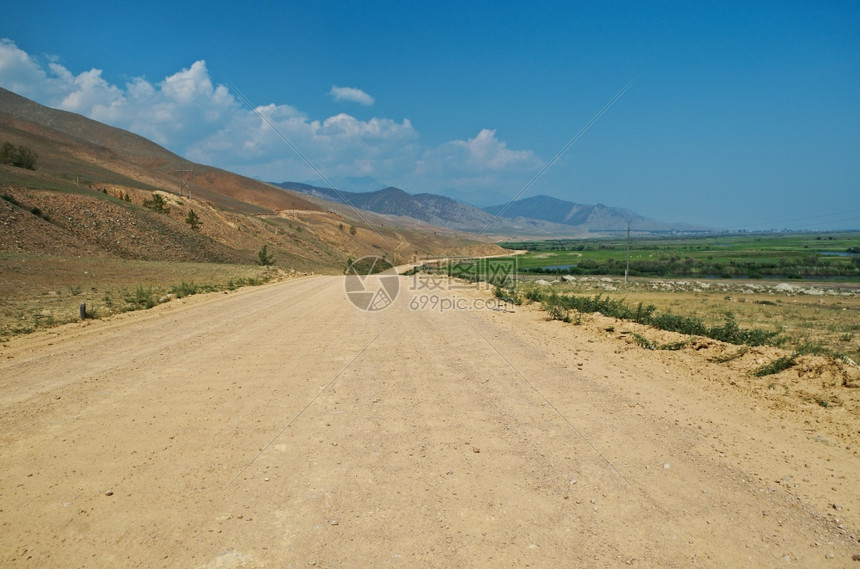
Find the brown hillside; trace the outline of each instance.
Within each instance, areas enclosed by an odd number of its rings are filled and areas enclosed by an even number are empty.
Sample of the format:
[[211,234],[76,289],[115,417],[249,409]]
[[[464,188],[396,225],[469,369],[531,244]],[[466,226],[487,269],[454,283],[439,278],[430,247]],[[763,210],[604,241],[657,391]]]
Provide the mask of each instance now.
[[[39,157],[36,171],[0,165],[0,193],[7,197],[0,212],[0,251],[15,253],[111,256],[125,259],[254,263],[262,246],[266,245],[280,267],[340,272],[348,259],[373,254],[404,262],[414,255],[494,254],[498,247],[434,227],[418,227],[373,214],[356,214],[325,201],[304,196],[209,166],[194,164],[141,137],[71,113],[50,109],[0,88],[0,141],[31,147]],[[169,213],[156,213],[141,206],[159,192],[169,203]],[[192,169],[191,197],[178,195],[178,172]],[[184,221],[192,208],[203,224],[197,233]]]
[[192,194],[220,206],[248,213],[257,213],[282,209],[319,209],[316,205],[306,200],[299,194],[278,189],[264,183],[209,166],[192,163],[138,135],[100,123],[79,115],[45,107],[0,87],[0,134],[4,140],[29,146],[39,154],[39,171],[77,181],[79,176],[91,184],[120,183],[143,189],[160,189],[177,193],[179,187],[178,170],[194,170],[191,186]]

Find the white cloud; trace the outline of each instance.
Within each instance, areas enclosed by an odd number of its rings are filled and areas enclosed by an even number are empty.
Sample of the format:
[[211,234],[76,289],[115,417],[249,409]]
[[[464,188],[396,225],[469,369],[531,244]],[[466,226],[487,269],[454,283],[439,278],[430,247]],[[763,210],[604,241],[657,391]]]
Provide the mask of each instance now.
[[25,52],[19,49],[10,39],[0,39],[0,85],[7,89],[26,97],[34,97],[42,94],[35,90],[47,88],[47,76],[44,70]]
[[332,86],[332,87],[328,94],[333,97],[336,101],[343,101],[354,102],[362,105],[369,106],[374,104],[375,100],[374,98],[362,90],[357,88]]
[[[270,103],[251,110],[224,86],[214,84],[202,59],[156,83],[137,77],[120,86],[109,83],[97,68],[75,74],[52,59],[44,64],[17,47],[11,40],[0,40],[0,85],[43,104],[73,112],[140,134],[192,160],[221,167],[246,175],[274,181],[318,180],[318,174],[282,139],[280,133],[327,176],[370,176],[412,192],[452,192],[478,202],[487,191],[514,191],[543,164],[530,150],[512,150],[490,129],[481,129],[473,139],[448,141],[436,147],[426,147],[409,119],[396,120],[377,116],[365,121],[345,113],[315,120],[291,105]],[[374,99],[359,89],[334,87],[330,94],[337,99],[372,104]]]

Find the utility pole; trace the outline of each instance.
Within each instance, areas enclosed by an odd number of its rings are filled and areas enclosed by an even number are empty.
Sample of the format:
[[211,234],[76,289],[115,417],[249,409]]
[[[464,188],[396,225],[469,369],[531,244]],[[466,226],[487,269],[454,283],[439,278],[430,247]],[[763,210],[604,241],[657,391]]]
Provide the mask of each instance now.
[[187,196],[189,199],[191,198],[190,181],[193,174],[193,170],[178,170],[180,181],[179,196],[185,196],[185,192],[187,189]]
[[630,227],[628,224],[627,233],[627,257],[626,262],[625,275],[624,279],[625,285],[628,281],[629,266],[630,256]]

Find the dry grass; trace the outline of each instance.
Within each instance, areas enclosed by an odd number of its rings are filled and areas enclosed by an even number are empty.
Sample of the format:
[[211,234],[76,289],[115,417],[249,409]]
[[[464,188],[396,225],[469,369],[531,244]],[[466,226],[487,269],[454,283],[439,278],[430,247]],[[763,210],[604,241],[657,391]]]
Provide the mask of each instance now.
[[776,292],[752,292],[745,283],[728,283],[717,290],[685,290],[678,288],[654,290],[650,281],[642,280],[633,281],[627,285],[619,281],[608,282],[592,279],[563,284],[559,283],[552,285],[552,290],[579,295],[602,295],[634,306],[641,302],[646,305],[654,305],[658,311],[697,317],[710,326],[723,323],[727,312],[732,312],[741,328],[758,328],[779,333],[777,339],[781,347],[802,353],[845,355],[860,362],[860,293],[842,290],[837,294],[808,295],[800,294],[783,294]]
[[157,301],[183,284],[195,283],[202,290],[223,290],[251,282],[262,282],[273,277],[277,271],[249,265],[125,260],[112,258],[92,259],[68,256],[52,256],[2,253],[0,257],[0,341],[10,336],[77,320],[81,303],[86,303],[89,315],[101,318],[119,312],[145,307],[145,302],[137,302],[142,292]]

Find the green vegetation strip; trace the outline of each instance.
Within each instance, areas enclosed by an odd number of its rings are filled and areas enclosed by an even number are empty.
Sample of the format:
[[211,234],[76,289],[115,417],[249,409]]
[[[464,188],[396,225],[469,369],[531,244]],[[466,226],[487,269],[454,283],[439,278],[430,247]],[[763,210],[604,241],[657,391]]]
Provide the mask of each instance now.
[[583,313],[599,313],[603,315],[651,326],[658,329],[690,335],[701,336],[733,344],[755,346],[764,345],[778,333],[758,329],[740,329],[732,313],[726,313],[724,323],[720,325],[708,326],[699,318],[668,313],[657,313],[654,306],[641,303],[635,306],[629,306],[622,300],[615,300],[599,295],[593,297],[558,294],[554,291],[547,294],[534,288],[526,292],[526,297],[534,301],[540,302],[552,319],[565,320],[571,310]]
[[[860,232],[838,232],[825,234],[804,233],[790,234],[744,234],[672,237],[636,236],[630,244],[629,276],[719,278],[825,278],[860,279]],[[528,250],[525,255],[496,260],[516,263],[519,272],[537,274],[606,275],[623,275],[627,267],[627,243],[625,239],[612,238],[515,242],[500,243],[507,248]]]

